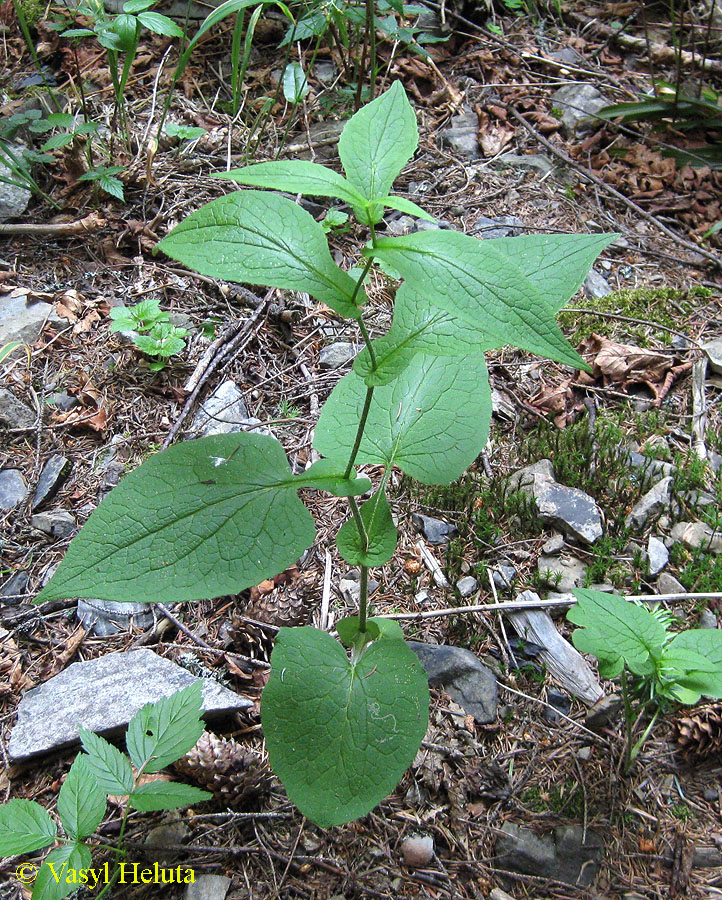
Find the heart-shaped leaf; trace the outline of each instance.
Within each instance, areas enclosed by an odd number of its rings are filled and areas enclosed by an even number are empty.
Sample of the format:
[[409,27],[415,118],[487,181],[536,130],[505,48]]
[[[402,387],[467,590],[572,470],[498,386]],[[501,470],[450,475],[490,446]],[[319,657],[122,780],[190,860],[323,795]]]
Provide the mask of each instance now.
[[297,487],[281,445],[270,436],[242,433],[214,436],[179,444],[150,458],[128,476],[100,504],[71,545],[51,581],[36,598],[36,602],[65,597],[89,597],[120,601],[180,601],[222,596],[256,584],[292,565],[312,542],[315,535],[312,518],[297,496]]
[[328,635],[313,628],[281,628],[272,655],[272,674],[262,696],[262,723],[271,765],[285,787],[289,797],[310,820],[323,827],[343,824],[365,814],[392,791],[406,768],[410,765],[427,729],[429,695],[426,675],[415,654],[400,640],[382,638],[369,646],[357,662],[351,663],[343,646]]
[[360,516],[366,532],[366,541],[361,535],[354,519],[347,521],[340,529],[337,535],[337,547],[344,560],[350,564],[371,567],[383,565],[392,558],[397,543],[397,531],[393,522],[385,490],[380,490],[360,508]]
[[722,632],[718,629],[690,629],[676,635],[665,647],[660,663],[662,667],[667,667],[678,673],[677,681],[696,696],[692,699],[686,698],[683,703],[696,703],[702,695],[718,698],[722,697]]
[[[375,388],[356,462],[397,466],[412,477],[429,484],[447,484],[459,477],[482,450],[486,442],[491,414],[491,401],[487,370],[482,356],[463,358],[432,357],[418,353],[395,382]],[[324,407],[316,429],[314,444],[318,451],[329,458],[347,460],[352,449],[359,419],[368,390],[362,379],[353,371],[340,380]]]

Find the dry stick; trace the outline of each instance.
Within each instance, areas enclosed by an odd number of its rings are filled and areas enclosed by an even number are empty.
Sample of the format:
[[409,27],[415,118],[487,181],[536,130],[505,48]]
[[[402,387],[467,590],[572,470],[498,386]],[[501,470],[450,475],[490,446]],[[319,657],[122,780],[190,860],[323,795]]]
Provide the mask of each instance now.
[[503,690],[553,710],[555,714],[564,719],[606,746],[610,746],[609,741],[559,710],[551,704],[537,697],[526,694],[500,682],[499,687]]
[[157,601],[155,605],[165,617],[183,633],[192,640],[199,646],[205,649],[214,650],[212,647],[195,634],[176,617],[170,612],[165,605]]
[[107,222],[96,212],[92,212],[82,219],[71,222],[50,224],[23,223],[17,224],[0,224],[0,235],[25,234],[32,236],[71,236],[85,233],[104,226]]
[[178,433],[195,402],[201,389],[210,376],[225,357],[242,349],[249,343],[255,332],[255,327],[259,322],[266,309],[275,290],[271,288],[249,318],[243,321],[237,329],[234,337],[227,344],[226,341],[230,335],[225,335],[217,352],[209,362],[202,374],[197,379],[194,387],[186,401],[182,410],[164,441],[162,447],[163,451],[170,445]]
[[692,372],[692,421],[691,425],[692,443],[693,448],[698,457],[703,460],[707,458],[708,454],[705,442],[705,436],[707,421],[707,409],[705,389],[705,382],[707,370],[707,355],[703,356],[695,362]]
[[722,260],[715,254],[687,240],[665,225],[658,219],[604,181],[590,170],[577,163],[543,136],[529,123],[527,119],[509,105],[498,101],[497,104],[505,109],[511,117],[518,122],[547,149],[569,166],[587,178],[601,190],[625,205],[639,216],[652,224],[681,246],[690,251],[703,256],[711,262],[717,268],[722,268]]

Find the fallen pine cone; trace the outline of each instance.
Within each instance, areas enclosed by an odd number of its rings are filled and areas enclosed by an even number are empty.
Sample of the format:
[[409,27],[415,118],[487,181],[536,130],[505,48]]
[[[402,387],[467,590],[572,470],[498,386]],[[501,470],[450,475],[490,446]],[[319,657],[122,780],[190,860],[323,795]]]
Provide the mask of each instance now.
[[209,732],[204,732],[194,747],[173,766],[180,773],[194,780],[200,785],[213,793],[217,800],[230,807],[247,809],[259,806],[269,789],[272,777],[269,767],[261,755],[251,748],[242,745],[232,739],[223,738]]
[[696,709],[692,714],[677,719],[674,726],[678,748],[687,762],[707,759],[717,754],[722,754],[722,703],[714,703]]

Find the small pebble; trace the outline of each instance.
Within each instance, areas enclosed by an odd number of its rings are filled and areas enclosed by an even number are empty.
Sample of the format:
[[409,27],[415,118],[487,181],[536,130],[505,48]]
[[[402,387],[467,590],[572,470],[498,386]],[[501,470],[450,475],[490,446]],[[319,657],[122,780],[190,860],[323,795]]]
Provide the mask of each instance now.
[[432,835],[414,835],[404,839],[401,845],[401,852],[405,865],[414,868],[418,868],[428,865],[432,860],[434,856],[434,841]]
[[719,793],[717,788],[708,787],[704,790],[703,795],[705,800],[709,802],[716,802],[719,798]]

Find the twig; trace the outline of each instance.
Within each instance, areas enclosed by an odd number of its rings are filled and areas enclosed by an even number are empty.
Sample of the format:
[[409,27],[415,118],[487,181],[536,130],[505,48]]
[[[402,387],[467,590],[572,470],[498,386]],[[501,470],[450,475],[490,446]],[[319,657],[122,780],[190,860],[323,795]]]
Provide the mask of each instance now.
[[521,697],[525,699],[539,704],[553,710],[555,714],[569,722],[595,739],[609,746],[609,742],[600,735],[592,731],[585,726],[565,714],[548,702],[524,693],[508,686],[500,682],[499,687],[503,690]]
[[4,223],[0,225],[0,235],[20,234],[34,236],[70,236],[87,233],[105,225],[106,221],[96,212],[92,212],[82,219],[71,222],[50,224],[28,223],[10,224]]
[[196,643],[200,647],[210,650],[214,649],[199,637],[196,635],[175,616],[167,608],[164,604],[158,602],[154,604],[163,614],[171,622],[183,633]]
[[688,250],[704,257],[708,260],[717,268],[722,268],[722,260],[715,254],[687,240],[668,227],[657,218],[608,184],[604,180],[582,165],[576,162],[542,135],[529,121],[511,106],[500,101],[496,101],[496,105],[503,107],[513,119],[518,122],[547,149],[566,164],[594,183],[598,188],[626,206],[636,214],[652,224],[681,246]]
[[416,546],[422,557],[423,561],[432,574],[435,583],[440,587],[446,589],[450,588],[450,584],[443,573],[441,566],[432,553],[428,550],[423,541],[419,540]]
[[703,356],[695,362],[692,372],[692,421],[691,426],[692,446],[698,457],[703,460],[708,456],[705,440],[705,436],[707,420],[707,410],[705,390],[705,382],[708,362],[707,355]]
[[327,631],[329,626],[329,609],[331,588],[332,562],[330,553],[327,549],[325,552],[325,564],[323,584],[321,608],[319,618],[319,628],[323,631]]

